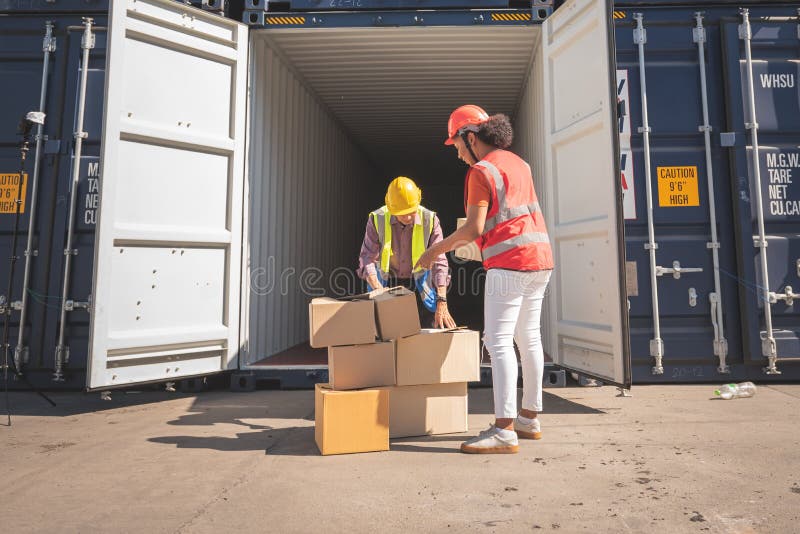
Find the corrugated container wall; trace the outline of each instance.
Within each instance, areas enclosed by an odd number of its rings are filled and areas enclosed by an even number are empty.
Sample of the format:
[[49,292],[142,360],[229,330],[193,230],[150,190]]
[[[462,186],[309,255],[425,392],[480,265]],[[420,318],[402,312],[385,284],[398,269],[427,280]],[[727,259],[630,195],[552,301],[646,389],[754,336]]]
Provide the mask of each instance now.
[[[544,105],[543,84],[533,82],[543,77],[543,59],[541,46],[536,46],[531,59],[530,68],[522,91],[519,98],[518,107],[512,118],[514,129],[514,142],[511,149],[530,163],[533,172],[535,188],[542,211],[547,216],[551,215],[551,209],[547,202],[547,183],[544,179],[543,169],[545,168],[544,153],[540,148],[546,145],[543,135],[546,130]],[[551,298],[546,298],[543,305],[541,325],[550,325],[553,318]],[[551,329],[544,327],[542,331],[542,339],[546,357],[553,352]]]
[[305,84],[301,76],[271,47],[268,39],[252,39],[250,88],[251,94],[249,160],[249,281],[249,343],[243,364],[253,363],[308,340],[308,300],[313,295],[354,293],[362,288],[352,276],[367,213],[372,209],[370,195],[365,194],[376,174],[369,160],[327,108]]

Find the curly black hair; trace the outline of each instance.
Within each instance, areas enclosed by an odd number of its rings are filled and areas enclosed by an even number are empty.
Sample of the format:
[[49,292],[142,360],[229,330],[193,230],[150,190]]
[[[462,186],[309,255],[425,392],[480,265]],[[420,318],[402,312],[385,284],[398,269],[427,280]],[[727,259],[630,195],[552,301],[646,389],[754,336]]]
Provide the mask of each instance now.
[[485,143],[500,149],[506,149],[511,146],[513,139],[513,129],[509,117],[504,114],[495,114],[479,126],[479,130],[476,134],[479,139]]

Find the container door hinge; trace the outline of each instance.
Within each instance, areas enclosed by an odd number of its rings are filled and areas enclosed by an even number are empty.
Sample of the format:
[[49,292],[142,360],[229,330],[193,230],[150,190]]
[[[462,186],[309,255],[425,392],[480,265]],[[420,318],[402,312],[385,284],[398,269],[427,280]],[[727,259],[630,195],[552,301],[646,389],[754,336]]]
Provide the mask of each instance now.
[[749,22],[746,24],[740,24],[738,27],[738,35],[740,40],[750,40],[752,36],[751,33],[751,28]]
[[797,27],[797,37],[799,41],[800,39],[800,8],[798,8],[797,11],[798,24]]
[[655,358],[655,364],[652,370],[652,375],[661,375],[664,371],[662,363],[664,351],[664,347],[663,340],[659,338],[654,339],[650,340],[650,355]]
[[703,272],[703,268],[693,268],[681,267],[680,262],[676,260],[673,264],[672,268],[667,268],[660,266],[656,266],[656,276],[662,276],[665,274],[672,274],[674,279],[680,279],[683,273]]
[[[634,44],[647,44],[647,30],[643,28],[637,28],[633,30],[633,38]],[[635,14],[633,18],[641,17],[641,14]]]
[[82,49],[94,49],[96,42],[96,36],[92,31],[93,19],[86,17],[82,19],[84,24],[84,32],[82,36],[81,43]]
[[56,51],[57,47],[56,37],[49,35],[43,38],[43,44],[42,48],[43,52],[49,52],[51,53]]
[[60,345],[56,347],[55,354],[55,367],[52,380],[55,382],[63,382],[64,380],[63,367],[69,362],[70,356],[70,350],[68,345]]
[[768,366],[763,369],[764,373],[773,375],[782,374],[777,368],[776,364],[777,360],[777,347],[776,340],[772,337],[768,337],[766,333],[762,333],[762,355],[768,359]]
[[728,352],[728,343],[726,339],[722,338],[723,339],[715,340],[713,343],[714,354],[719,358],[720,364],[716,370],[721,374],[729,374],[730,370],[729,366],[725,363]]
[[28,347],[24,346],[16,346],[14,352],[14,358],[15,366],[18,371],[21,367],[29,362],[29,351]]
[[730,369],[726,362],[728,351],[728,344],[726,339],[720,335],[720,326],[718,323],[718,307],[721,305],[719,295],[713,291],[709,296],[711,320],[714,331],[713,352],[719,359],[719,364],[717,371],[721,374],[730,374]]

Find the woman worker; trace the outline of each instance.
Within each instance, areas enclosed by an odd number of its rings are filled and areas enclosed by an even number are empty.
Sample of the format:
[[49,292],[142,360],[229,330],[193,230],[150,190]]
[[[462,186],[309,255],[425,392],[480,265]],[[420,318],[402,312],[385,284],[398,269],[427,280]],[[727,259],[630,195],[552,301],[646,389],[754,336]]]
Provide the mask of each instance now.
[[[542,302],[554,263],[544,219],[537,200],[530,165],[507,149],[511,144],[514,132],[506,115],[489,115],[478,106],[464,105],[452,112],[448,124],[448,138],[444,144],[456,146],[458,158],[470,166],[466,176],[465,197],[466,223],[452,234],[429,248],[419,259],[418,265],[424,269],[440,254],[477,239],[487,273],[484,298],[484,342],[491,356],[495,421],[489,428],[461,445],[461,451],[467,453],[517,453],[518,438],[541,439],[541,428],[537,415],[542,409],[542,382],[544,359],[540,328]],[[513,340],[519,346],[523,376],[522,408],[518,414],[516,391],[518,367]]]

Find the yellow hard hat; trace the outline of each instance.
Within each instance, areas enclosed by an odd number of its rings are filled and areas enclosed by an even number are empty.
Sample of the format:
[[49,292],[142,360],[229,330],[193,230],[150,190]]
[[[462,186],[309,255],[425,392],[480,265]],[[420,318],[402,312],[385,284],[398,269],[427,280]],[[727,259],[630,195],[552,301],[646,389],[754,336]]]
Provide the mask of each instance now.
[[409,177],[399,176],[392,181],[388,188],[385,199],[386,205],[392,215],[405,215],[415,212],[418,208],[421,202],[421,191],[414,182]]

